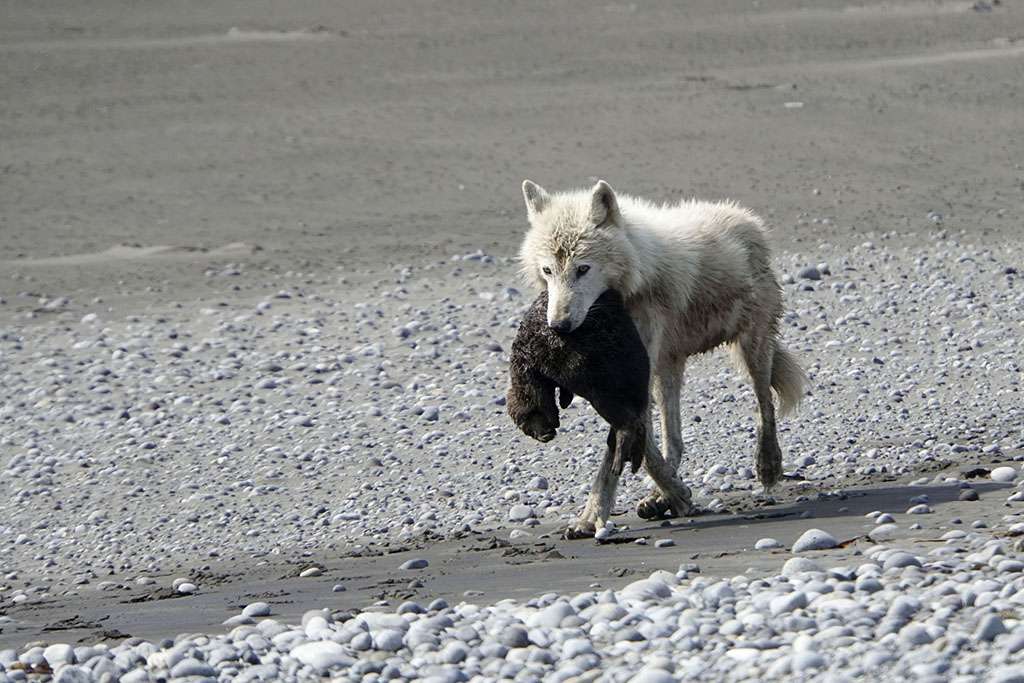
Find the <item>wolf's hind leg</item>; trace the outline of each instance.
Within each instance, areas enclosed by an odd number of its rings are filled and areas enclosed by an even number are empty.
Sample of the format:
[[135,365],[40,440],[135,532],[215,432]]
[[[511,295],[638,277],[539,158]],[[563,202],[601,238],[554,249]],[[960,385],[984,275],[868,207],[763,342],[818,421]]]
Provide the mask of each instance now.
[[576,521],[566,529],[565,534],[566,539],[586,538],[594,536],[599,525],[603,526],[610,516],[619,476],[615,473],[615,449],[610,445],[606,449],[605,454],[583,510]]
[[738,341],[738,355],[747,369],[751,378],[758,407],[757,440],[755,459],[758,479],[767,491],[782,477],[782,453],[777,440],[776,420],[772,392],[773,357],[776,346],[774,339],[748,335]]

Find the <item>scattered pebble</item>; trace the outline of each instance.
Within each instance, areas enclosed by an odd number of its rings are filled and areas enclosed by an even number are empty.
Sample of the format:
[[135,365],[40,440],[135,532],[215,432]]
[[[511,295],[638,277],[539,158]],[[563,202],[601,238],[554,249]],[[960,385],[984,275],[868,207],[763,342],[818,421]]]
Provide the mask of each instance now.
[[1003,483],[1008,483],[1013,481],[1017,478],[1018,474],[1015,468],[1008,466],[1001,466],[992,470],[989,476],[993,481]]
[[421,558],[414,558],[402,563],[399,568],[401,570],[414,570],[423,569],[429,566],[428,560]]
[[803,533],[792,546],[792,552],[797,553],[834,548],[838,545],[836,539],[830,534],[821,530],[812,528]]

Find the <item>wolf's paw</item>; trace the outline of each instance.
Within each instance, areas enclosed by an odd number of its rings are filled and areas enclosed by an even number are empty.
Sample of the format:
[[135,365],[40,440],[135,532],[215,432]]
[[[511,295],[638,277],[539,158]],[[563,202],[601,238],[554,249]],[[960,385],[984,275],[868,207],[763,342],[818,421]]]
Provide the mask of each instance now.
[[523,420],[521,427],[522,431],[527,435],[544,443],[548,442],[554,438],[556,434],[557,424],[553,424],[541,411],[534,411],[526,416]]
[[639,517],[649,520],[667,517],[679,517],[690,516],[698,512],[697,507],[693,505],[691,493],[685,485],[678,484],[678,488],[669,496],[662,494],[653,494],[644,499],[638,504],[636,512]]
[[782,454],[777,442],[771,442],[762,446],[762,447],[756,455],[756,462],[758,478],[759,482],[763,485],[766,491],[770,490],[783,476],[782,467]]
[[670,507],[666,499],[657,495],[651,495],[639,502],[636,509],[637,515],[641,518],[646,520],[657,519],[663,517],[670,511]]
[[666,496],[666,501],[673,516],[678,517],[682,517],[691,516],[699,513],[699,509],[693,504],[691,490],[681,483],[678,483],[675,489],[670,495]]
[[596,532],[596,526],[594,522],[590,521],[584,521],[580,520],[575,523],[568,526],[563,534],[566,540],[574,540],[594,537]]

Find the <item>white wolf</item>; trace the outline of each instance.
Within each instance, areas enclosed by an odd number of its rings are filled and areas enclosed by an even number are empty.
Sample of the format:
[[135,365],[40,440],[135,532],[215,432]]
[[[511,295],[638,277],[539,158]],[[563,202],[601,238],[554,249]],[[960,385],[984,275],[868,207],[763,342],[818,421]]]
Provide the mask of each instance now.
[[[651,391],[661,417],[663,456],[654,442],[650,411],[647,420],[648,441],[643,463],[659,491],[640,503],[636,513],[647,519],[671,512],[682,517],[694,511],[690,492],[676,476],[682,453],[680,396],[687,357],[728,343],[751,377],[758,406],[756,465],[760,481],[768,489],[781,477],[781,452],[777,441],[772,389],[777,393],[782,414],[796,407],[804,391],[806,377],[791,354],[779,344],[778,321],[782,313],[781,290],[771,268],[765,230],[759,217],[735,204],[692,201],[660,206],[642,199],[618,194],[603,180],[589,190],[549,193],[529,179],[522,184],[530,223],[520,254],[526,279],[548,294],[547,322],[554,331],[570,332],[582,323],[595,300],[608,288],[619,291],[647,349],[652,369]],[[589,536],[609,518],[617,484],[610,453],[605,457],[578,522],[567,530],[568,537]]]

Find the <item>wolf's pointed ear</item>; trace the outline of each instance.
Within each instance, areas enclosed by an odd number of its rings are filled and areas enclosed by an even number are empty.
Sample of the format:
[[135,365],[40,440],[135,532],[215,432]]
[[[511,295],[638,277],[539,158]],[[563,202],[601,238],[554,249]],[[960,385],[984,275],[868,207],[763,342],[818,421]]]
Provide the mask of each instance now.
[[544,189],[535,183],[527,179],[523,183],[522,188],[528,211],[531,215],[540,213],[546,205],[550,197]]
[[603,180],[599,180],[592,190],[591,198],[592,202],[591,217],[594,224],[599,227],[611,224],[616,225],[620,224],[620,216],[618,202],[614,191],[610,185]]

